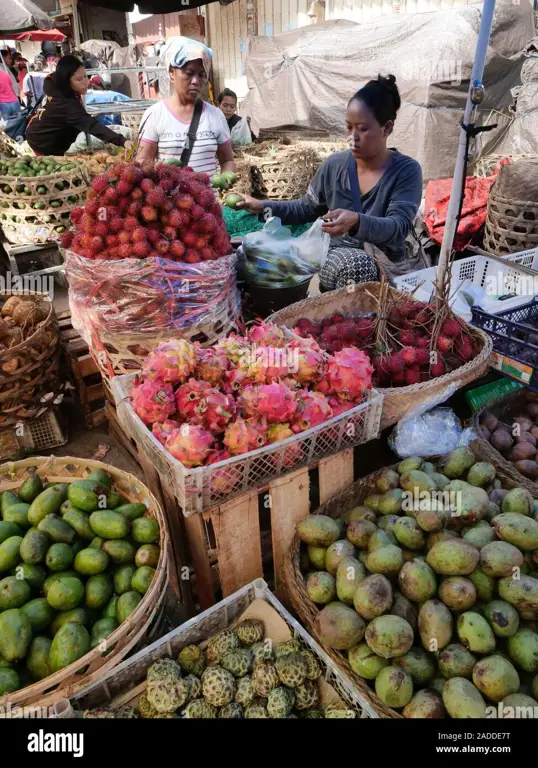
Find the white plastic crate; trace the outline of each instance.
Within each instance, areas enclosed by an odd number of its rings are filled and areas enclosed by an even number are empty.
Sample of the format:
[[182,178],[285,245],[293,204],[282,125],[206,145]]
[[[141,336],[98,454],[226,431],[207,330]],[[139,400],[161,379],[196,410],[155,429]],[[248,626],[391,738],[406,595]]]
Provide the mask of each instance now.
[[[456,261],[452,265],[450,296],[454,294],[465,281],[469,280],[484,289],[493,281],[505,287],[500,295],[512,292],[518,294],[512,298],[499,301],[496,295],[488,296],[481,305],[484,310],[492,314],[517,307],[527,302],[537,294],[538,290],[533,290],[534,281],[538,287],[538,248],[503,257],[501,261],[510,263],[504,264],[482,255],[477,255]],[[394,279],[395,287],[401,291],[412,292],[421,284],[417,299],[423,294],[434,295],[434,282],[437,276],[437,267],[430,267]],[[537,271],[535,278],[518,269],[517,264]],[[459,313],[468,320],[472,319],[470,308],[468,313]]]
[[315,463],[321,459],[356,445],[362,444],[378,437],[384,397],[374,389],[368,392],[363,403],[317,427],[312,428],[285,440],[212,465],[194,469],[188,469],[170,454],[135,413],[131,405],[129,396],[137,374],[127,374],[112,378],[112,387],[119,421],[127,434],[137,442],[150,459],[158,472],[168,479],[185,517],[199,513],[287,473]]

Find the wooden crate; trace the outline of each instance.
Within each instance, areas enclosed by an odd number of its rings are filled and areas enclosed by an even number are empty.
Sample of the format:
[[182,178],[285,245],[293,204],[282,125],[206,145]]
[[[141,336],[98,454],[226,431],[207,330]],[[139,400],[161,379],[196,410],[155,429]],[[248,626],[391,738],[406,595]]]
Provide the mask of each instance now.
[[60,339],[67,364],[71,380],[84,411],[86,428],[92,429],[106,423],[107,419],[105,408],[106,395],[101,374],[88,349],[88,345],[73,327],[71,320],[71,313],[67,311],[57,316],[60,330]]

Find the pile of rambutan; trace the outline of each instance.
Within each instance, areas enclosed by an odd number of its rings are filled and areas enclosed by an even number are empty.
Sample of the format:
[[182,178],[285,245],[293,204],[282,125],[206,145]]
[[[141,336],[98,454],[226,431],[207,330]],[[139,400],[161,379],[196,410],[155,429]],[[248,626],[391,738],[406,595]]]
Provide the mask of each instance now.
[[93,179],[84,207],[72,208],[71,221],[75,230],[63,234],[61,240],[63,246],[88,259],[119,260],[130,258],[141,259],[153,257],[163,257],[176,262],[195,263],[215,260],[232,252],[231,244],[222,215],[222,209],[210,185],[210,178],[207,174],[194,172],[191,168],[160,163],[155,166],[151,163],[115,163],[103,174]]
[[321,348],[333,354],[345,347],[357,347],[368,354],[375,370],[373,379],[374,387],[403,387],[425,382],[449,373],[475,357],[480,351],[475,340],[469,333],[466,324],[450,312],[442,324],[434,346],[433,337],[436,314],[436,305],[410,300],[392,306],[388,315],[383,343],[377,338],[375,317],[346,317],[341,314],[335,314],[318,322],[304,317],[298,320],[293,331],[304,338],[312,337],[317,340]]

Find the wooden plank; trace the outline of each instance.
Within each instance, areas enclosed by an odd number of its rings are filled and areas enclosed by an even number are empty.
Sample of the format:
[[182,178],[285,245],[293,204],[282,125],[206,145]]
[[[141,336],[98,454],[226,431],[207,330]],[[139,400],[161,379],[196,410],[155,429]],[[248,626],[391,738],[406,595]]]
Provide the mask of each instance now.
[[324,503],[335,494],[339,493],[353,483],[354,475],[353,448],[349,448],[334,456],[320,461],[318,466],[319,470],[320,504]]
[[269,491],[274,568],[275,591],[282,599],[282,580],[280,576],[284,559],[293,539],[296,523],[309,515],[309,476],[307,468],[278,479],[269,485]]
[[79,336],[77,337],[73,337],[71,340],[61,337],[61,341],[67,354],[75,354],[78,356],[80,352],[88,352],[88,345],[86,341]]
[[203,520],[201,515],[196,514],[184,519],[184,523],[192,562],[196,578],[195,588],[201,612],[216,603],[216,599],[211,566],[208,555],[208,547],[205,534]]
[[223,597],[226,597],[257,578],[263,577],[257,491],[241,496],[210,511],[218,549],[218,567]]
[[76,367],[81,377],[93,375],[99,372],[99,370],[94,360],[90,355],[86,355],[78,358]]
[[103,383],[92,385],[86,388],[86,398],[85,402],[89,403],[95,401],[99,399],[104,399],[104,392]]
[[247,4],[248,0],[240,0],[240,33],[241,43],[244,48],[241,52],[241,66],[240,77],[246,77],[246,58],[248,46],[248,36],[247,13]]
[[175,564],[170,575],[170,585],[176,597],[183,604],[188,619],[195,614],[187,550],[187,539],[182,512],[172,491],[165,479],[161,476],[160,481],[164,509],[168,523],[171,543]]
[[235,72],[234,76],[235,80],[234,87],[236,91],[241,77],[242,64],[241,41],[241,15],[243,11],[240,7],[240,3],[236,1],[230,6],[233,11],[233,47]]
[[88,429],[93,429],[105,424],[108,420],[105,407],[104,407],[94,412],[88,413],[85,417],[85,424]]

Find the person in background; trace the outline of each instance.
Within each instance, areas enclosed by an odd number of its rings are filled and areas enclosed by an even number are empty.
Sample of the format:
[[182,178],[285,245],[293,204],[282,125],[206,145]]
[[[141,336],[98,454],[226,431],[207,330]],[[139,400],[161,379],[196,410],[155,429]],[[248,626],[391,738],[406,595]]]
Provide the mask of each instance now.
[[[11,88],[17,100],[20,100],[20,90],[17,77],[18,73],[13,64],[13,52],[9,49],[0,50],[0,55],[3,61],[3,67],[9,76],[11,81]],[[0,67],[2,66],[2,62],[0,60]]]
[[132,148],[132,143],[102,124],[86,112],[81,99],[88,89],[88,79],[81,61],[74,56],[68,55],[61,58],[54,73],[44,79],[44,99],[28,125],[25,138],[33,151],[41,155],[63,155],[81,132],[92,135],[104,142],[128,148]]
[[18,51],[13,54],[13,61],[14,73],[17,79],[21,95],[22,95],[22,88],[24,79],[28,71],[28,60],[23,57]]
[[352,97],[347,106],[346,121],[350,150],[330,155],[322,164],[313,178],[304,197],[290,201],[263,201],[248,197],[236,207],[262,216],[266,210],[286,224],[301,224],[315,221],[319,216],[324,218],[323,230],[331,236],[328,256],[320,274],[320,290],[331,291],[355,283],[379,280],[378,265],[392,277],[416,270],[426,265],[416,263],[421,257],[410,252],[407,236],[411,233],[422,197],[422,170],[417,161],[387,146],[401,102],[395,76],[380,76],[375,80],[370,81]]
[[9,67],[10,57],[10,52],[3,49],[0,53],[4,62],[4,66],[0,66],[0,117],[5,120],[18,114],[21,110],[21,106],[15,89],[16,81]]
[[[95,75],[89,79],[89,88],[85,100],[87,105],[99,104],[113,102],[120,102],[131,101],[130,97],[114,91],[106,89],[100,76]],[[122,125],[121,117],[120,113],[112,114],[102,114],[96,115],[96,119],[104,125]]]
[[[169,158],[180,160],[186,142],[196,103],[201,100],[201,91],[208,79],[211,67],[212,54],[209,48],[197,41],[182,37],[171,39],[163,54],[163,60],[169,72],[173,92],[170,98],[157,102],[145,111],[140,127],[141,143],[137,157],[139,161]],[[228,125],[221,110],[203,101],[200,120],[188,165],[198,172],[214,175],[220,165],[221,172],[236,170]]]
[[[250,127],[250,119],[247,115],[244,119],[237,114],[237,105],[238,101],[236,93],[229,88],[225,88],[219,95],[217,99],[217,104],[223,113],[227,121],[231,136],[232,146],[238,146],[253,142],[256,138]],[[241,133],[242,137],[250,135],[250,142],[236,139],[239,135]]]
[[45,57],[46,65],[50,70],[54,70],[59,60],[58,52],[56,44],[52,41],[43,41],[41,44],[41,51],[44,57]]
[[48,74],[43,71],[43,60],[36,58],[33,64],[29,64],[29,72],[25,77],[22,86],[22,93],[27,105],[33,108],[40,101],[43,96],[44,80]]

